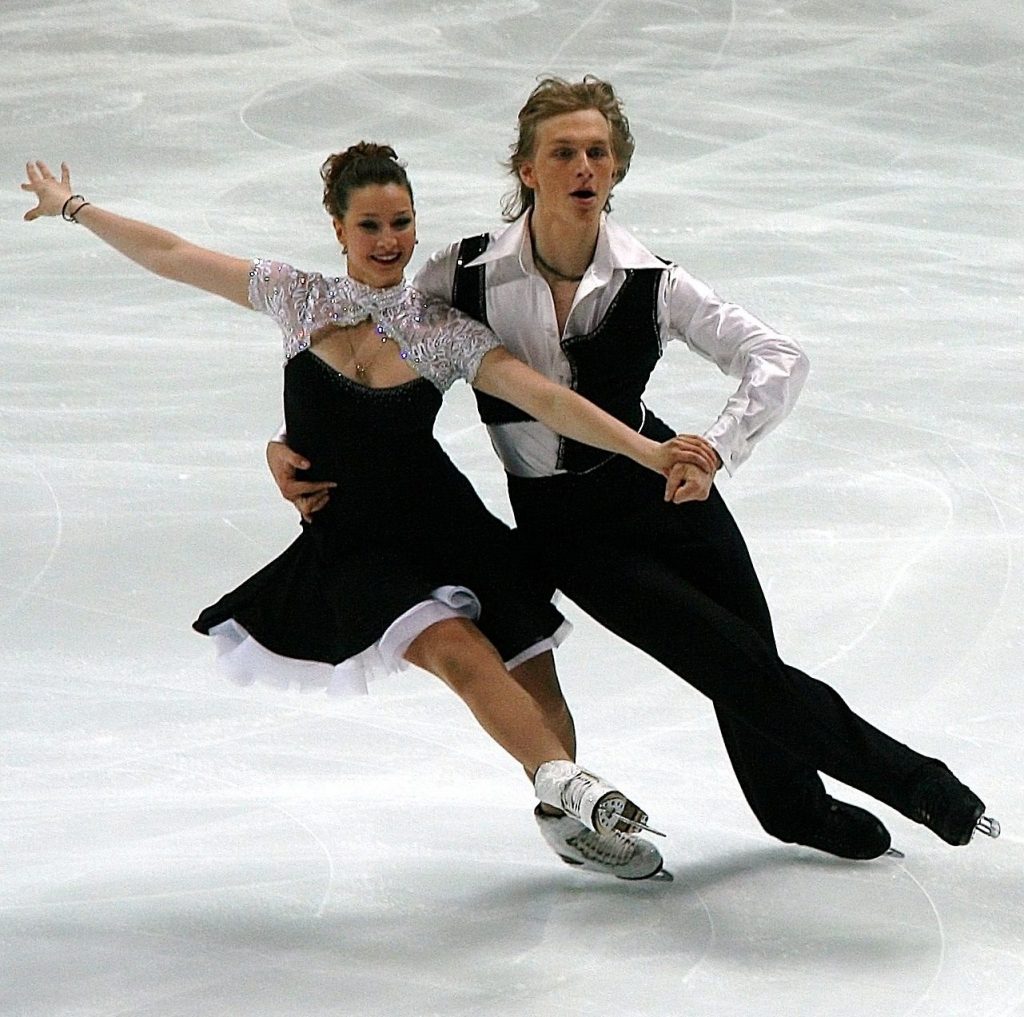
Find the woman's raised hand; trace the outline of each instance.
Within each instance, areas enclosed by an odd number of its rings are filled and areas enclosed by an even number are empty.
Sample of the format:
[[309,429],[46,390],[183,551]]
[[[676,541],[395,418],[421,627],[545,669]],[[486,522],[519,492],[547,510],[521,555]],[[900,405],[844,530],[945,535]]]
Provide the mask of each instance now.
[[38,205],[23,216],[27,222],[41,217],[62,215],[69,222],[80,222],[79,216],[88,206],[88,214],[84,224],[88,231],[115,250],[148,271],[164,278],[194,286],[230,300],[246,308],[250,307],[248,292],[252,262],[197,246],[168,231],[139,220],[130,219],[96,207],[79,195],[73,195],[69,166],[61,162],[61,173],[58,179],[43,161],[26,163],[27,180],[20,188],[37,196]]
[[61,163],[61,176],[58,180],[43,161],[30,162],[26,163],[27,182],[21,184],[21,189],[35,194],[38,202],[36,207],[26,212],[24,216],[25,221],[31,221],[39,217],[60,215],[68,199],[72,194],[69,168],[66,163]]

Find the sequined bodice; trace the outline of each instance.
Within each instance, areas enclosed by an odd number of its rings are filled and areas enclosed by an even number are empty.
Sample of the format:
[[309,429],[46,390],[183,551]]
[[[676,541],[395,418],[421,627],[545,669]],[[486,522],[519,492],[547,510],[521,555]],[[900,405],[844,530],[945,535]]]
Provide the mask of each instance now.
[[370,320],[382,338],[391,339],[398,345],[401,357],[442,392],[458,379],[472,381],[484,355],[501,343],[485,326],[441,301],[428,297],[404,282],[388,289],[373,289],[346,276],[332,277],[300,271],[282,262],[254,260],[250,274],[249,296],[252,307],[273,317],[282,329],[286,360],[310,347],[311,339],[319,330],[331,325],[346,327]]

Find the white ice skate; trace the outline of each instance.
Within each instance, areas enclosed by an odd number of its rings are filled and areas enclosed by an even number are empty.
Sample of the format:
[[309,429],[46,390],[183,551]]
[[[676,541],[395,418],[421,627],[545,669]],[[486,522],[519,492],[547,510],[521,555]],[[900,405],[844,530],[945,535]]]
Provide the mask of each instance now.
[[618,832],[599,834],[589,829],[577,820],[567,815],[546,815],[539,805],[534,814],[542,836],[555,853],[567,864],[582,870],[626,880],[648,880],[671,881],[673,876],[663,867],[663,859],[655,845],[640,837],[630,837]]
[[560,809],[600,834],[621,833],[631,836],[643,830],[665,836],[647,825],[648,815],[605,780],[567,760],[554,760],[542,764],[535,773],[534,784],[537,798],[543,803]]

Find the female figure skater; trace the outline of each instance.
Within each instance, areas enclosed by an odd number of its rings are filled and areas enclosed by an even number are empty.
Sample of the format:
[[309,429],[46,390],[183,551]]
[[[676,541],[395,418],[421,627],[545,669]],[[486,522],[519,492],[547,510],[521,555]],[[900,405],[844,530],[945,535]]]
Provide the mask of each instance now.
[[66,164],[58,180],[43,162],[28,163],[25,189],[39,199],[25,219],[59,215],[83,225],[120,253],[158,275],[190,284],[275,317],[284,334],[286,427],[291,445],[318,465],[314,479],[336,483],[331,500],[283,554],[199,616],[195,628],[239,645],[256,641],[259,656],[334,664],[335,681],[359,680],[369,658],[392,669],[407,660],[438,676],[462,698],[486,732],[524,766],[542,803],[563,810],[596,832],[596,847],[618,857],[618,876],[644,879],[661,869],[660,854],[632,836],[645,827],[647,815],[608,783],[575,765],[571,721],[561,696],[550,655],[567,624],[525,566],[507,528],[488,511],[431,435],[443,391],[459,377],[495,397],[510,401],[567,436],[629,457],[667,477],[675,465],[700,459],[685,440],[651,441],[509,355],[486,327],[405,285],[402,275],[416,244],[412,187],[392,148],[362,143],[330,158],[323,164],[324,201],[347,259],[348,276],[329,278],[275,262],[243,260],[198,247],[168,232],[103,210],[73,193]]

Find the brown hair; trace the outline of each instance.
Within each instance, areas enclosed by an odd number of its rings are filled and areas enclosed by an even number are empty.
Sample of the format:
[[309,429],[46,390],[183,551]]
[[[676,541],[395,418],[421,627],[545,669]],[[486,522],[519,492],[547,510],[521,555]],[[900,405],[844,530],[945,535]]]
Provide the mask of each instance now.
[[347,211],[351,192],[365,186],[395,184],[404,187],[413,203],[412,189],[403,163],[399,162],[395,150],[390,146],[367,142],[360,142],[339,153],[332,154],[322,164],[320,174],[324,184],[323,205],[332,217],[341,219]]
[[[513,221],[533,207],[535,194],[519,178],[520,167],[534,156],[539,124],[551,117],[595,108],[604,116],[609,125],[612,147],[617,167],[615,183],[620,183],[628,171],[635,145],[622,104],[611,84],[592,75],[586,75],[580,82],[570,82],[558,77],[544,77],[533,90],[518,115],[518,138],[510,147],[510,159],[504,164],[516,181],[516,188],[506,195],[501,208],[507,221]],[[604,211],[611,211],[610,198]]]

